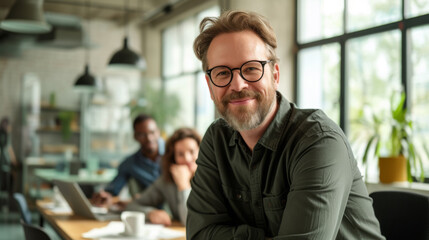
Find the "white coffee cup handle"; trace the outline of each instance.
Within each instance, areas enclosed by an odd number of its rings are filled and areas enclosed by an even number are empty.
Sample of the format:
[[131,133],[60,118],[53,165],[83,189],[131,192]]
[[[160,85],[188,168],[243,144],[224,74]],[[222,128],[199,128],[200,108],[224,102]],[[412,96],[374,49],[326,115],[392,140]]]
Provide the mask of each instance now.
[[132,233],[132,229],[127,219],[129,217],[125,214],[123,214],[122,216],[121,214],[121,219],[124,224],[124,229],[125,227],[124,231],[125,229],[124,233],[129,235],[130,234]]

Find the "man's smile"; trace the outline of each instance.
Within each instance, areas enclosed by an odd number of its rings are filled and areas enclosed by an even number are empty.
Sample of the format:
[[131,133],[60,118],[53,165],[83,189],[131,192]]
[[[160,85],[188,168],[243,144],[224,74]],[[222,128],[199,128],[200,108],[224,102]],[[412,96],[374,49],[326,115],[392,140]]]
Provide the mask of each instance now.
[[252,98],[243,98],[239,99],[233,99],[229,101],[229,104],[234,105],[243,105],[248,104],[254,101],[256,99]]

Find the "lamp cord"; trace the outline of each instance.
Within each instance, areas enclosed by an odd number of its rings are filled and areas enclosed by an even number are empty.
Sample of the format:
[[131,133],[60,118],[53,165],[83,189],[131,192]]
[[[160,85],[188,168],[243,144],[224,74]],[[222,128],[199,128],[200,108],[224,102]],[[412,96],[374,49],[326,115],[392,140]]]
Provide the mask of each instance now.
[[129,21],[128,17],[128,13],[129,1],[127,0],[125,1],[124,10],[124,17],[125,33],[125,37],[128,37],[129,35],[129,28],[128,19]]
[[85,57],[86,65],[89,65],[90,59],[89,48],[89,44],[91,36],[91,32],[89,16],[90,2],[90,0],[87,0],[86,3],[85,13],[87,29],[88,33],[88,40],[85,45]]

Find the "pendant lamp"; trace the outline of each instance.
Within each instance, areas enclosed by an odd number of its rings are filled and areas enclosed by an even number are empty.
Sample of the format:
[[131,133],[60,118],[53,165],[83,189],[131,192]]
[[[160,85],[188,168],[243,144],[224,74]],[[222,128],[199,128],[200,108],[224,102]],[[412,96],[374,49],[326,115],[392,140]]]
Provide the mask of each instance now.
[[43,0],[15,0],[15,1],[7,15],[5,19],[0,22],[0,29],[4,30],[17,33],[32,34],[40,34],[49,32],[52,28],[52,26],[46,22],[43,11]]
[[130,49],[128,47],[128,22],[127,15],[128,1],[126,1],[124,17],[124,23],[126,26],[126,33],[123,42],[123,47],[115,53],[114,53],[109,62],[109,67],[116,68],[124,68],[144,70],[146,69],[146,63],[145,59],[140,56],[136,53]]
[[[89,67],[89,57],[88,46],[85,46],[85,63],[86,61],[84,73],[77,79],[74,85],[75,89],[82,91],[92,91],[95,89],[96,85],[96,79],[90,74]],[[88,24],[88,33],[90,36],[90,31],[88,14],[89,4],[89,0],[87,2],[86,13]]]
[[90,74],[89,69],[89,65],[90,64],[86,63],[84,73],[76,80],[75,85],[74,83],[75,88],[79,88],[83,90],[87,89],[88,90],[93,90],[94,87],[95,89],[96,83],[95,78]]

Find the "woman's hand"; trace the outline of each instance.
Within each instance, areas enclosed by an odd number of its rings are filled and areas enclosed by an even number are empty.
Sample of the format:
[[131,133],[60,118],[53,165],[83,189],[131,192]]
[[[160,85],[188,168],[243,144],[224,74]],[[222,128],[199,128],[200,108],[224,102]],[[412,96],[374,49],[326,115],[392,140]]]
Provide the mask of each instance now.
[[170,171],[172,175],[174,181],[177,186],[178,190],[181,191],[191,188],[190,181],[193,175],[188,166],[186,165],[172,164],[170,167]]
[[171,219],[167,212],[163,210],[154,210],[148,213],[148,218],[151,223],[156,224],[162,224],[166,226],[172,225],[171,224]]

